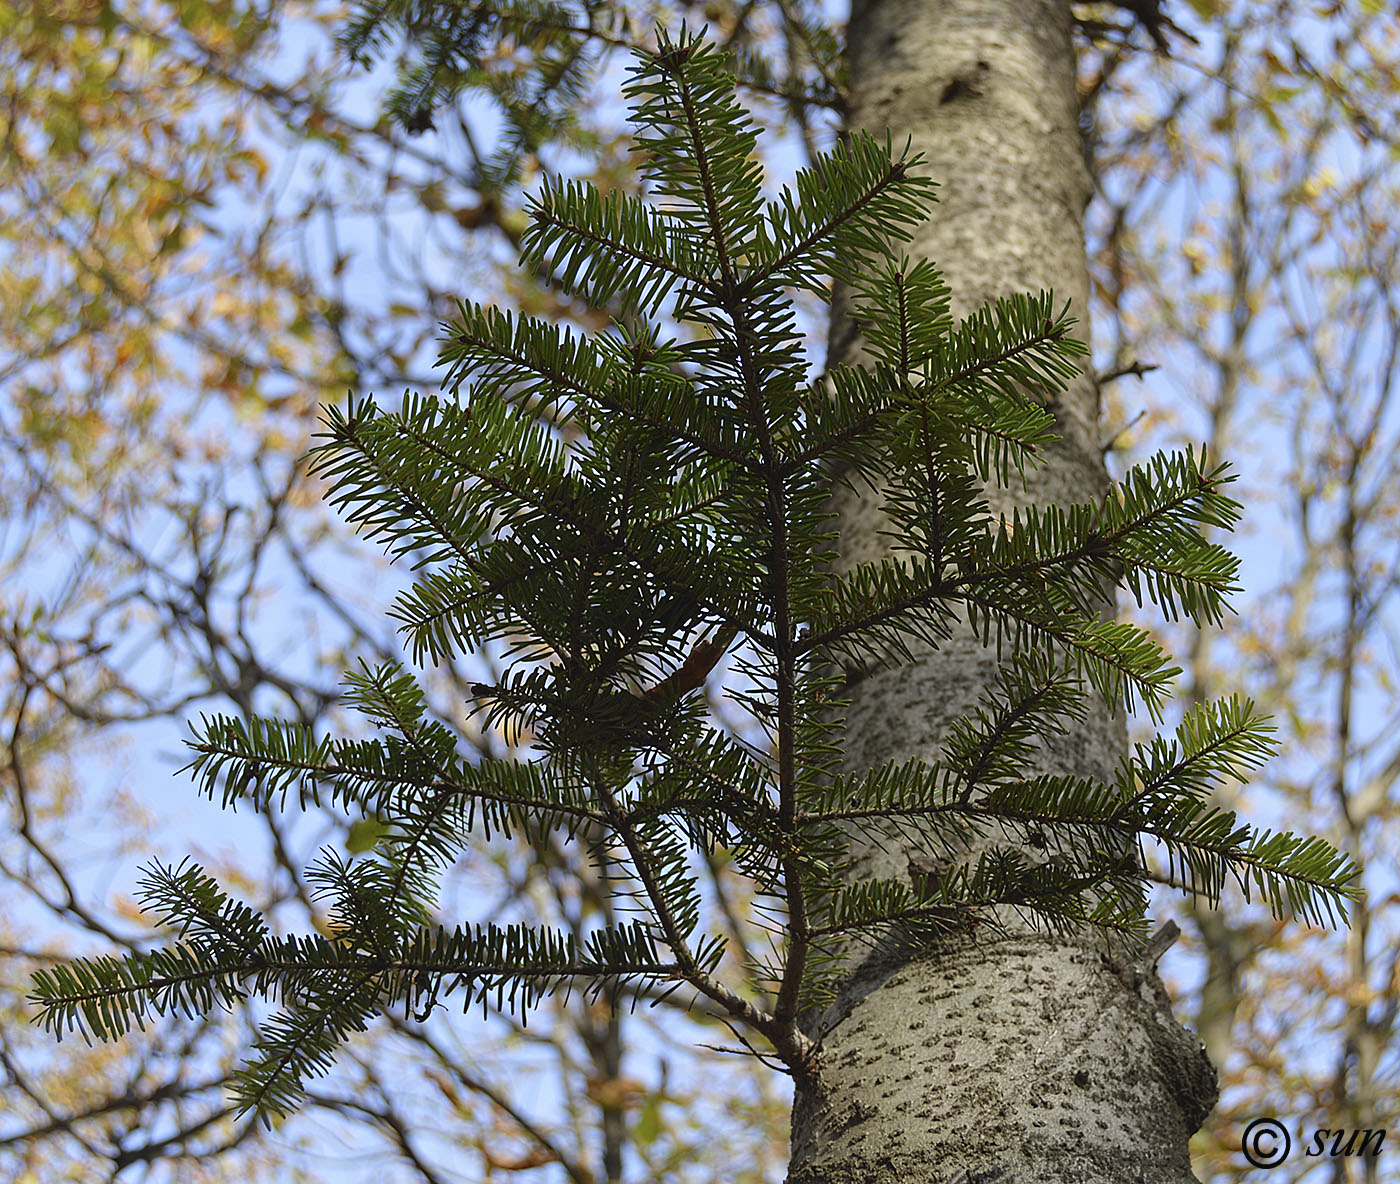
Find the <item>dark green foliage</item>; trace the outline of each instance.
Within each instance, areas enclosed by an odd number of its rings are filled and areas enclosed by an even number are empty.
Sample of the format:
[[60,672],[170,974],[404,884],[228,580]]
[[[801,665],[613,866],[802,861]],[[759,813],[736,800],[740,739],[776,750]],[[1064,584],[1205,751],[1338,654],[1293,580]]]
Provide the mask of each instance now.
[[[291,723],[218,717],[201,722],[191,768],[206,793],[263,810],[328,803],[379,826],[372,851],[323,855],[309,875],[331,907],[329,936],[280,937],[194,867],[152,870],[144,903],[174,936],[152,954],[76,962],[36,976],[43,1023],[111,1037],[152,1011],[202,1012],[251,993],[280,1006],[238,1086],[240,1105],[274,1115],[295,1106],[302,1078],[324,1070],[338,1045],[387,1006],[418,1014],[449,994],[526,1008],[556,988],[689,987],[765,1038],[793,1073],[819,1073],[819,1055],[797,1018],[832,992],[852,938],[923,951],[946,934],[993,930],[1013,913],[1048,929],[1142,932],[1147,882],[1135,849],[1146,836],[1162,843],[1182,884],[1214,900],[1230,876],[1281,912],[1330,919],[1354,870],[1323,842],[1256,833],[1210,803],[1212,786],[1255,769],[1269,755],[1268,727],[1247,702],[1207,703],[1100,782],[1071,769],[1033,772],[1039,742],[1094,712],[1143,705],[1157,716],[1175,670],[1144,630],[1100,619],[1113,583],[1191,620],[1219,622],[1237,565],[1201,531],[1235,521],[1224,470],[1189,452],[1153,460],[1094,504],[991,514],[986,487],[1014,482],[1053,436],[1046,401],[1076,376],[1084,352],[1050,294],[1012,298],[955,325],[937,271],[896,253],[933,198],[913,159],[858,134],[768,202],[754,160],[756,134],[718,52],[684,34],[640,59],[629,87],[651,196],[646,202],[563,184],[537,200],[524,254],[585,301],[629,310],[629,319],[594,337],[469,304],[445,330],[446,397],[408,396],[394,413],[361,399],[329,412],[314,462],[347,519],[415,569],[415,585],[393,608],[415,660],[435,661],[492,645],[506,657],[501,683],[477,686],[474,711],[528,741],[513,761],[466,758],[453,731],[429,718],[415,677],[391,666],[348,675],[348,698],[382,734],[366,741],[322,739]],[[437,877],[477,833],[560,832],[602,859],[641,917],[594,933],[584,947],[532,926],[446,929],[433,919]],[[941,758],[838,773],[843,668],[865,674],[970,628],[1001,655],[1000,680],[945,739]],[[755,1004],[725,983],[693,856],[722,848],[752,880],[781,928],[769,999]],[[852,285],[870,361],[810,377],[795,327],[794,292],[829,293],[832,278]],[[896,554],[837,573],[828,493],[838,479],[883,491]],[[841,836],[849,827],[908,852],[908,879],[852,881]],[[743,738],[723,732],[706,712],[705,684],[716,672],[754,723]]]
[[[359,0],[343,30],[340,43],[352,60],[365,66],[401,44],[396,83],[387,98],[387,115],[413,135],[431,130],[440,112],[464,92],[490,101],[502,115],[505,131],[498,154],[483,165],[482,191],[496,191],[517,180],[523,159],[552,143],[571,144],[587,138],[576,117],[592,77],[610,53],[641,48],[641,31],[625,8],[593,0]],[[842,102],[840,50],[820,6],[811,0],[786,0],[766,17],[780,26],[777,44],[759,47],[753,3],[735,6],[725,66],[742,87],[780,102],[805,127],[809,109],[837,107]]]
[[[597,41],[614,40],[616,19],[584,6],[541,0],[509,0],[505,3],[463,3],[459,0],[391,0],[361,4],[343,31],[342,42],[352,60],[367,64],[402,34],[413,47],[401,65],[397,83],[387,99],[388,114],[413,134],[432,129],[435,110],[465,89],[474,89],[493,97],[507,120],[507,147],[496,168],[498,182],[510,177],[521,153],[533,151],[546,141],[568,137],[574,123],[573,113],[597,54]],[[526,69],[507,59],[488,64],[489,51],[507,41],[529,62]]]

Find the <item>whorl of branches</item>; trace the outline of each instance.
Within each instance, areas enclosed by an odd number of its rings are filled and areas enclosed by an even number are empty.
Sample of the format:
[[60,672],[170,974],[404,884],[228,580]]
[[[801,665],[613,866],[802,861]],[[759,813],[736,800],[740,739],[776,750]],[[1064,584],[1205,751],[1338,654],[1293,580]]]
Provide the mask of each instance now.
[[[265,811],[326,802],[378,823],[379,842],[361,855],[326,851],[310,873],[331,909],[326,933],[282,937],[190,863],[150,871],[143,904],[172,934],[151,953],[84,959],[37,973],[33,993],[46,1027],[115,1037],[151,1013],[199,1013],[253,994],[278,1007],[236,1088],[243,1109],[282,1115],[344,1040],[388,1006],[414,1013],[449,995],[527,1008],[553,990],[689,989],[765,1041],[792,1073],[819,1073],[819,1052],[797,1018],[834,991],[853,937],[926,952],[948,934],[994,929],[1009,910],[1046,929],[1144,932],[1146,873],[1126,852],[1148,837],[1165,847],[1181,884],[1214,900],[1231,877],[1281,912],[1321,921],[1349,894],[1353,868],[1321,840],[1257,832],[1211,804],[1211,789],[1269,756],[1268,724],[1244,701],[1203,704],[1170,735],[1134,749],[1109,779],[1028,771],[1036,741],[1092,711],[1163,707],[1175,669],[1145,630],[1101,619],[1113,584],[1196,622],[1219,622],[1235,580],[1236,560],[1201,533],[1235,522],[1224,469],[1187,450],[1132,471],[1098,503],[991,513],[987,489],[1015,481],[1053,435],[1046,402],[1077,374],[1085,351],[1051,294],[1013,297],[955,324],[937,270],[897,254],[933,200],[917,158],[859,133],[766,201],[754,152],[757,134],[720,52],[684,32],[640,56],[629,83],[647,198],[562,183],[535,200],[523,255],[584,303],[626,309],[627,319],[590,338],[528,317],[466,305],[443,333],[448,395],[408,397],[391,413],[362,398],[329,410],[313,461],[348,520],[415,570],[415,584],[392,609],[416,661],[498,647],[507,674],[477,689],[473,709],[521,740],[517,758],[481,761],[427,711],[412,673],[389,665],[348,675],[348,700],[381,730],[378,740],[334,740],[285,721],[213,717],[195,731],[191,769],[205,793]],[[436,881],[475,831],[585,833],[638,914],[579,943],[530,925],[448,927],[433,921]],[[838,774],[843,659],[869,672],[969,628],[1001,654],[1000,680],[948,736],[939,757]],[[693,854],[723,848],[782,917],[764,1000],[729,985]],[[830,294],[833,281],[852,287],[869,360],[811,375],[796,328],[794,293]],[[881,490],[898,549],[892,556],[837,573],[828,495],[834,479]],[[852,880],[841,835],[852,824],[911,853],[910,879]],[[717,676],[753,723],[739,736],[713,722],[702,688]]]

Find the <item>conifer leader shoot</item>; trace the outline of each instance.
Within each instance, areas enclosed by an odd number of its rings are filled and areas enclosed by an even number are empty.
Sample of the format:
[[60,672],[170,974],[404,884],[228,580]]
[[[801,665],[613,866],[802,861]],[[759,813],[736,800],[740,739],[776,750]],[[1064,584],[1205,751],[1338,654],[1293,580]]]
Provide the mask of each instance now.
[[[1355,869],[1322,840],[1256,832],[1209,803],[1213,785],[1254,768],[1270,753],[1267,725],[1244,700],[1201,705],[1171,735],[1137,747],[1108,780],[1032,769],[1037,740],[1090,710],[1161,709],[1176,669],[1143,629],[1102,618],[1116,585],[1196,622],[1220,622],[1237,562],[1200,532],[1236,521],[1225,470],[1186,450],[1131,471],[1100,503],[992,512],[988,497],[1014,482],[1052,437],[1051,405],[1086,353],[1049,293],[1003,300],[954,325],[938,271],[892,252],[928,212],[933,190],[913,159],[859,133],[765,201],[751,122],[717,51],[685,32],[639,60],[629,85],[648,196],[566,182],[536,202],[523,256],[584,302],[619,312],[609,329],[589,337],[531,318],[466,304],[445,333],[446,397],[407,395],[392,413],[365,399],[328,411],[313,462],[351,523],[414,565],[415,583],[392,610],[416,662],[497,646],[507,671],[469,706],[531,740],[510,760],[470,758],[454,730],[430,718],[414,675],[394,665],[349,673],[346,698],[380,729],[376,740],[331,739],[289,721],[221,716],[201,721],[190,766],[205,793],[262,810],[329,803],[379,824],[377,845],[357,855],[327,849],[307,873],[332,906],[330,933],[282,936],[192,863],[150,869],[142,904],[173,935],[150,952],[84,959],[36,973],[33,993],[46,1027],[116,1037],[152,1011],[198,1014],[253,994],[279,1006],[236,1084],[238,1106],[271,1117],[295,1108],[306,1076],[325,1071],[340,1044],[387,1006],[422,1014],[447,995],[526,1008],[554,989],[686,988],[710,1000],[800,1078],[821,1077],[821,1032],[803,1022],[838,986],[852,941],[878,942],[888,955],[937,957],[941,942],[1012,923],[1143,934],[1147,883],[1134,848],[1147,837],[1165,847],[1179,883],[1214,900],[1230,875],[1282,912],[1321,921],[1350,895]],[[635,917],[578,942],[546,928],[437,919],[438,873],[469,851],[470,835],[515,828],[561,832],[626,869]],[[969,628],[1000,653],[1000,680],[948,737],[939,757],[843,773],[837,737],[846,682]],[[705,917],[694,852],[724,848],[783,920],[763,999],[741,996]],[[812,377],[803,357],[793,301],[799,291],[829,298],[833,282],[851,287],[868,357]],[[837,479],[880,490],[898,547],[892,557],[837,571],[828,494]],[[854,826],[907,852],[908,878],[852,880],[842,836]],[[754,724],[739,736],[708,715],[703,686],[717,673]]]

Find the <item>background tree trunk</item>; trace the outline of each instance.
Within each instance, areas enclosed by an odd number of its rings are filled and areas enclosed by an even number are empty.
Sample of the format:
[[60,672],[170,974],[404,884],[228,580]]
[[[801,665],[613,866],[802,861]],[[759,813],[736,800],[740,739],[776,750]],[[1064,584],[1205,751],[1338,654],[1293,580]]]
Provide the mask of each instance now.
[[[944,1181],[1004,1169],[1007,1180],[1162,1184],[1192,1180],[1187,1144],[1216,1097],[1215,1074],[1198,1040],[1177,1023],[1153,966],[1116,968],[1092,946],[1028,933],[955,948],[904,966],[872,958],[861,963],[836,1006],[811,1024],[823,1040],[822,1092],[799,1091],[794,1111],[790,1184]],[[912,136],[942,201],[911,247],[943,268],[959,316],[997,296],[1047,288],[1072,301],[1087,340],[1088,289],[1082,216],[1092,188],[1080,141],[1069,4],[1061,0],[856,0],[849,30],[853,128]],[[852,687],[846,739],[849,769],[917,755],[934,758],[946,726],[966,712],[995,673],[995,653],[957,637],[935,654]],[[1066,504],[1099,496],[1108,483],[1098,436],[1098,392],[1088,374],[1054,406],[1063,442],[1031,477],[1024,501]],[[1083,727],[1047,749],[1047,766],[1062,772],[1107,776],[1126,747],[1124,721],[1100,711]],[[838,494],[843,562],[873,559],[884,546],[877,503]],[[903,851],[858,848],[860,874],[903,875]],[[833,361],[848,359],[860,346],[838,299],[832,327]]]

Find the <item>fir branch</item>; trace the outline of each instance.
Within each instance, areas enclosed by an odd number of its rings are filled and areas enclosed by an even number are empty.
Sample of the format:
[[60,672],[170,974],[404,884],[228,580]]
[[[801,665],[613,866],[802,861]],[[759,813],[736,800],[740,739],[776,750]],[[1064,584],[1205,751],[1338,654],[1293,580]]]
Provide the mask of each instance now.
[[[555,990],[666,995],[686,985],[729,1023],[765,1038],[788,1073],[815,1078],[818,1052],[796,1017],[837,995],[857,941],[893,958],[935,953],[946,936],[1030,924],[1058,933],[1143,930],[1148,879],[1136,850],[1154,839],[1184,887],[1214,901],[1232,877],[1276,912],[1329,921],[1356,892],[1356,867],[1321,840],[1254,831],[1208,801],[1221,780],[1246,776],[1270,756],[1269,728],[1246,700],[1197,706],[1173,734],[1138,746],[1106,780],[1050,767],[1053,737],[1082,723],[1093,690],[1114,710],[1141,698],[1158,718],[1174,669],[1147,632],[1101,616],[1118,585],[1198,624],[1223,620],[1238,565],[1202,533],[1234,525],[1227,470],[1187,451],[1133,469],[1098,502],[992,513],[993,492],[1011,486],[1053,436],[1047,403],[1079,377],[1084,350],[1050,294],[1006,298],[954,325],[938,269],[900,254],[931,194],[906,152],[861,135],[802,172],[792,191],[764,204],[754,150],[759,130],[737,99],[737,74],[755,74],[684,31],[641,56],[628,85],[651,189],[644,199],[561,185],[541,196],[525,254],[582,297],[634,310],[627,327],[584,336],[514,314],[462,304],[441,350],[451,399],[408,395],[393,415],[363,399],[329,410],[312,466],[355,529],[413,564],[413,585],[392,608],[416,659],[449,660],[488,643],[499,645],[499,682],[472,687],[482,727],[529,726],[529,750],[507,760],[468,760],[410,672],[392,663],[347,673],[345,701],[381,733],[368,741],[322,737],[291,721],[203,718],[188,768],[205,794],[260,809],[323,806],[375,821],[373,849],[323,852],[305,874],[329,914],[324,935],[281,936],[194,865],[152,868],[140,903],[173,937],[153,951],[85,959],[39,972],[33,991],[45,1027],[116,1037],[154,1013],[205,1014],[255,996],[279,1005],[236,1085],[242,1108],[285,1114],[344,1042],[387,1007],[425,1015],[445,992],[526,1012]],[[584,838],[642,917],[576,937],[526,925],[430,927],[440,872],[473,838],[515,829]],[[563,5],[513,0],[498,7],[454,10],[396,100],[415,118],[466,79],[497,94],[523,143],[561,130],[564,117],[528,101],[576,88],[585,51]],[[938,758],[843,770],[843,686],[871,670],[915,661],[962,629],[999,655],[998,679],[945,735]],[[696,855],[727,860],[751,881],[774,939],[767,1011],[726,982]],[[793,308],[800,290],[827,294],[833,281],[851,283],[869,365],[836,365],[815,384],[807,374]],[[831,483],[860,480],[881,499],[894,552],[841,571],[834,548]],[[488,75],[480,53],[491,31],[541,39],[532,87]],[[703,689],[724,666],[728,696],[772,747],[762,754],[709,720]],[[908,877],[853,881],[850,831],[905,853]],[[388,26],[444,13],[441,0],[384,0],[386,24],[363,18],[353,36],[368,53]]]

